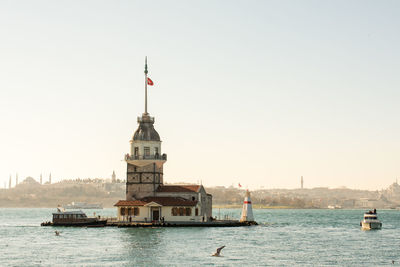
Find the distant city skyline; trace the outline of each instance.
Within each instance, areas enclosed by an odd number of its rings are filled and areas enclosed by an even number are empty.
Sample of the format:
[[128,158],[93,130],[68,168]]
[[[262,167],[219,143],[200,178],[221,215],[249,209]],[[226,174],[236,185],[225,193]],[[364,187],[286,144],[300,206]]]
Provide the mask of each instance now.
[[206,186],[241,184],[250,188],[299,188],[300,177],[304,176],[304,187],[345,187],[374,190],[385,188],[400,176],[400,129],[398,121],[400,95],[398,73],[400,37],[397,33],[400,21],[396,11],[400,8],[399,1],[256,1],[146,2],[116,1],[57,2],[45,0],[0,3],[0,35],[0,162],[0,184],[8,184],[9,176],[18,173],[20,182],[29,176],[46,179],[51,171],[54,183],[63,178],[94,177],[109,177],[114,169],[118,178],[126,178],[124,155],[129,152],[129,141],[137,127],[136,119],[144,110],[144,82],[143,71],[144,57],[148,56],[149,76],[155,84],[149,90],[149,114],[155,117],[155,126],[162,139],[163,153],[168,153],[168,161],[164,167],[164,181],[172,183],[182,181],[193,183],[200,181]]

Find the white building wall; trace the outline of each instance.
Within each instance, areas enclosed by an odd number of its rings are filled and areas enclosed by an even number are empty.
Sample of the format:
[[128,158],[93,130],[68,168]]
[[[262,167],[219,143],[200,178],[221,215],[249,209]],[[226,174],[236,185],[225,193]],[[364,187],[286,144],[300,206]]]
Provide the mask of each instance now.
[[150,147],[150,155],[153,156],[155,155],[155,148],[158,148],[158,152],[160,156],[162,155],[161,148],[161,141],[131,141],[131,148],[130,155],[134,155],[134,147],[138,147],[139,149],[139,156],[143,156],[144,154],[144,147]]
[[161,212],[161,217],[164,217],[165,222],[179,222],[190,221],[201,222],[202,220],[202,216],[195,216],[195,208],[197,207],[190,207],[192,210],[192,215],[190,216],[173,216],[172,213],[172,208],[174,207],[168,206],[163,206]]
[[[139,214],[138,216],[130,215],[132,216],[127,215],[127,210],[125,209],[125,214],[123,217],[121,214],[121,208],[133,208],[135,207],[129,206],[125,207],[118,207],[118,213],[117,215],[118,221],[122,221],[129,222],[129,217],[133,218],[132,219],[132,222],[143,222],[147,220],[148,221],[150,221],[149,216],[149,207],[145,207],[141,206],[137,208],[139,208]],[[132,213],[133,215],[133,210]]]
[[[188,221],[203,222],[203,216],[200,215],[200,207],[196,206],[199,210],[199,215],[195,217],[195,211],[196,207],[183,207],[186,208],[192,208],[191,216],[172,216],[172,206],[162,206],[161,209],[160,220],[163,216],[165,222],[183,222]],[[118,207],[118,213],[117,217],[119,222],[129,222],[129,217],[132,218],[131,222],[151,222],[151,206],[142,206],[138,207],[139,209],[139,216],[130,215],[132,216],[126,215],[122,216],[120,212],[121,208],[133,208],[132,206],[126,207]],[[209,220],[204,215],[204,221]]]

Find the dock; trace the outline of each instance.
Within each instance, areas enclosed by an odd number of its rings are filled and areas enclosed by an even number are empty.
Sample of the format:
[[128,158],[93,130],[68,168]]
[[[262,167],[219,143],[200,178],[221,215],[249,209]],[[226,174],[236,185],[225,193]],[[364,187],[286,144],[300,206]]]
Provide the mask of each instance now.
[[132,227],[238,227],[258,225],[256,222],[240,222],[237,220],[219,220],[204,222],[192,222],[188,221],[182,222],[178,221],[172,222],[128,222],[112,220],[108,220],[106,226],[115,227],[125,228]]
[[[150,222],[138,222],[118,221],[117,218],[113,218],[107,217],[109,218],[101,218],[101,220],[107,220],[106,225],[80,225],[78,224],[64,225],[61,226],[83,227],[117,227],[122,228],[137,227],[141,228],[148,227],[152,228],[159,227],[239,227],[259,225],[255,221],[249,222],[241,222],[237,220],[215,220],[206,222],[184,221],[180,221],[162,222],[158,221]],[[55,225],[51,222],[43,222],[40,226],[60,226],[62,225]]]

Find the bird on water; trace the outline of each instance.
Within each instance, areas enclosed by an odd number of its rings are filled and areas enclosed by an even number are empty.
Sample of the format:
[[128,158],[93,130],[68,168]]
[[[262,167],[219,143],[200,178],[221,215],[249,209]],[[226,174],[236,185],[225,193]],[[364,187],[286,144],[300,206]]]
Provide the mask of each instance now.
[[216,257],[222,256],[220,254],[221,250],[226,246],[222,246],[222,247],[217,248],[216,252],[211,256],[218,256]]
[[55,231],[55,235],[58,236],[60,235],[60,232],[59,231]]

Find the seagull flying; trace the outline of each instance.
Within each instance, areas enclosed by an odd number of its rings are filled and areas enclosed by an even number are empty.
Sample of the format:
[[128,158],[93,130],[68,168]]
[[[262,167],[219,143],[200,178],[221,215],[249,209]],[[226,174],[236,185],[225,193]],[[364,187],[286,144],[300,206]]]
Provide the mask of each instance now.
[[220,255],[221,250],[226,246],[222,246],[222,247],[217,248],[216,252],[211,256],[215,256],[219,257]]

